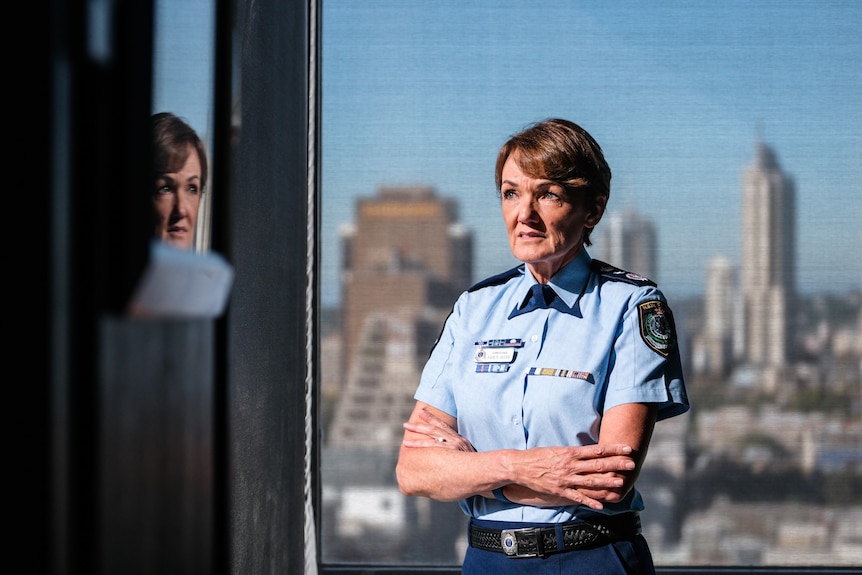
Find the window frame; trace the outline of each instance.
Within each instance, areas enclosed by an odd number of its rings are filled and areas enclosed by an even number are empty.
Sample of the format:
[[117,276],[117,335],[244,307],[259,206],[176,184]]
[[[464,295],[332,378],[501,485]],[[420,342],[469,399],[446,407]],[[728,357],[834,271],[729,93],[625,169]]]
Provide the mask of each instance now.
[[[666,566],[656,565],[658,575],[737,575],[741,574],[776,575],[836,575],[860,572],[858,567],[830,566],[782,566],[778,567],[734,565],[718,566]],[[412,575],[455,575],[461,572],[459,566],[400,565],[396,566],[365,564],[328,564],[323,562],[321,546],[317,544],[317,571],[323,575],[382,575],[398,573],[408,573]],[[321,402],[320,384],[321,378],[319,340],[314,340],[314,384],[310,395],[314,417],[315,439],[310,452],[314,458],[311,467],[314,471],[314,484],[313,509],[317,518],[316,525],[316,541],[321,541],[322,529],[322,514],[320,464],[320,435],[319,431]],[[320,54],[322,41],[321,26],[322,0],[310,0],[318,17],[311,22],[311,36],[313,60],[309,62],[309,69],[316,78],[312,84],[317,88],[310,96],[309,110],[313,110],[315,116],[310,117],[309,133],[319,138],[319,126],[326,119],[321,117],[322,106],[319,101],[322,70],[320,64]],[[320,186],[319,177],[321,162],[321,146],[319,140],[310,144],[309,149],[318,150],[313,162],[315,168],[311,177],[315,178],[314,203],[319,206],[325,192]],[[320,287],[318,273],[314,293],[308,302],[315,308],[314,319],[318,322],[321,314],[319,299]],[[313,240],[319,246],[322,224],[318,215]],[[312,269],[320,269],[322,261],[310,262]],[[315,253],[317,258],[321,257],[319,248]]]

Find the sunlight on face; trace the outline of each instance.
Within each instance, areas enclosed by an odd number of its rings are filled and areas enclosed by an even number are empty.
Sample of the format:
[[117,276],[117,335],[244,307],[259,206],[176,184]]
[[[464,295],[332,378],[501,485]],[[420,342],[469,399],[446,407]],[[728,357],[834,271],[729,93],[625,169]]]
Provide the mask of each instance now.
[[543,283],[548,281],[554,273],[575,257],[582,248],[584,229],[596,225],[601,215],[599,210],[588,211],[560,185],[547,180],[534,178],[525,174],[517,162],[517,154],[512,154],[505,163],[502,172],[501,194],[502,198],[502,212],[509,239],[511,251],[516,258],[526,263],[536,278]]

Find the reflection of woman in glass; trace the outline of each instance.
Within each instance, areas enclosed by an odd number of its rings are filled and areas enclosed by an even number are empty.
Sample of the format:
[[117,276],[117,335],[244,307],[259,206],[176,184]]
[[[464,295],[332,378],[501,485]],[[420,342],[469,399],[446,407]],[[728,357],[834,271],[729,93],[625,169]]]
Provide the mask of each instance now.
[[178,248],[189,249],[193,246],[195,228],[201,199],[207,180],[207,158],[203,144],[194,129],[173,113],[155,113],[151,119],[155,187],[152,198],[155,215],[155,236]]
[[458,502],[469,518],[468,543],[463,574],[652,574],[654,569],[649,548],[640,533],[639,513],[645,505],[634,484],[646,454],[655,422],[689,410],[673,322],[665,297],[652,281],[591,259],[584,248],[606,209],[612,175],[598,144],[581,127],[564,120],[548,120],[534,125],[510,139],[499,152],[495,178],[512,254],[524,264],[477,284],[459,297],[425,366],[403,440],[396,471],[402,493]]

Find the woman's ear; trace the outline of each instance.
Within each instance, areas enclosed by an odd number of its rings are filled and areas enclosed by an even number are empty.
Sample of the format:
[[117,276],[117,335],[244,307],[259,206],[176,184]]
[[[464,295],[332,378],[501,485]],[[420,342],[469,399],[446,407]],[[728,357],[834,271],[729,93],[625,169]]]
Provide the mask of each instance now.
[[589,228],[595,227],[599,222],[604,214],[607,202],[607,198],[603,196],[597,196],[589,207],[585,222],[585,226]]

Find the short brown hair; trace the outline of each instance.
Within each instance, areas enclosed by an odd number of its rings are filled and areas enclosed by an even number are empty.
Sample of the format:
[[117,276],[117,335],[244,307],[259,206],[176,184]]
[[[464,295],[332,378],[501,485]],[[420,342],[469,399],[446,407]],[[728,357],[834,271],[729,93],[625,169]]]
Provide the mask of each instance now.
[[[511,137],[501,148],[497,156],[495,179],[497,194],[501,192],[503,167],[510,156],[517,152],[519,167],[530,177],[546,179],[562,186],[570,195],[578,194],[586,204],[591,204],[599,197],[609,198],[610,190],[611,171],[604,157],[601,147],[585,129],[568,120],[553,118],[537,122]],[[589,237],[592,230],[588,227],[584,233],[584,245],[592,245]]]
[[179,171],[188,159],[188,148],[190,144],[197,153],[201,168],[201,193],[205,190],[208,174],[207,156],[203,143],[193,128],[175,114],[167,112],[161,112],[151,116],[153,165],[154,175],[156,179],[167,173]]

